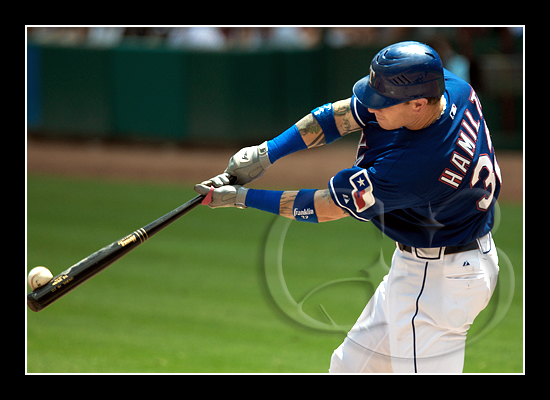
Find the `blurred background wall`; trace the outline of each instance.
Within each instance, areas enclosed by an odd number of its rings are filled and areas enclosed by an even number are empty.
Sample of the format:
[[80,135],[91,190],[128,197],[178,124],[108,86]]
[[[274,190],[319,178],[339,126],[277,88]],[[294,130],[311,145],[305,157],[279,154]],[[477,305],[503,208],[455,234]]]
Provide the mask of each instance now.
[[29,136],[44,137],[151,141],[199,145],[203,144],[225,146],[248,145],[271,138],[290,126],[312,109],[322,104],[350,97],[353,84],[367,74],[371,58],[382,48],[399,40],[417,40],[429,44],[441,55],[445,67],[470,82],[480,97],[495,146],[500,149],[523,149],[523,27],[438,28],[434,27],[400,28],[396,27],[328,28],[274,27],[127,27],[27,27],[27,123]]

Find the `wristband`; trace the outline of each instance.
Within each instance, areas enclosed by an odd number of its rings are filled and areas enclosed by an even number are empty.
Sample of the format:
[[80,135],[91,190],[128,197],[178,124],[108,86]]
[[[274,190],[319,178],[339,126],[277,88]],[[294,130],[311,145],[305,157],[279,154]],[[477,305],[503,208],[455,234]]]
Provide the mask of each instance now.
[[313,110],[312,113],[315,118],[319,124],[324,134],[326,144],[330,144],[336,140],[341,138],[340,132],[338,130],[335,122],[333,108],[332,103],[328,103],[324,105]]
[[246,193],[245,202],[246,206],[269,212],[274,214],[279,215],[280,203],[281,198],[283,191],[260,190],[258,189],[249,189]]
[[280,158],[297,151],[302,150],[307,148],[296,125],[294,125],[272,140],[267,141],[268,154],[269,160],[272,164]]
[[298,193],[293,204],[293,215],[296,221],[300,221],[314,223],[319,223],[315,212],[314,201],[314,195],[317,190],[315,189],[301,189]]

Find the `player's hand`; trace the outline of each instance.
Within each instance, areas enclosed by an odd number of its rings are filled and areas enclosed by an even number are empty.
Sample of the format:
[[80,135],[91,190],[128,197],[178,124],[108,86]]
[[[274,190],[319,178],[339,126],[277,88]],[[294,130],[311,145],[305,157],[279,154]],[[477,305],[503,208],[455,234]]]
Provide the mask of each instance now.
[[218,187],[208,184],[212,181],[211,180],[195,185],[194,190],[200,194],[206,196],[202,204],[206,204],[211,208],[229,207],[246,208],[245,201],[248,189],[240,185],[225,185]]
[[224,172],[224,173],[218,175],[208,180],[201,183],[201,185],[210,186],[208,187],[212,186],[216,188],[226,185],[231,185],[229,184],[235,183],[236,178],[232,178],[230,174]]
[[240,185],[246,184],[262,176],[265,171],[271,164],[268,155],[267,142],[260,144],[262,145],[247,147],[242,149],[232,156],[226,169],[225,173],[237,178],[234,183]]

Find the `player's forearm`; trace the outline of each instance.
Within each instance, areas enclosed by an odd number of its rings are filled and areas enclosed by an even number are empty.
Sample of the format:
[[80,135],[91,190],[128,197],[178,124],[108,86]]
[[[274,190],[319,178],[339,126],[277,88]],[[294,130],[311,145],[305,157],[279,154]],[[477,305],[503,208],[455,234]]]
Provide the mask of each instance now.
[[345,212],[333,202],[328,189],[322,190],[305,189],[300,191],[283,191],[285,192],[249,189],[245,201],[246,206],[259,209],[283,216],[290,219],[307,222],[326,222],[336,220],[348,216]]
[[273,163],[280,158],[297,151],[321,146],[332,142],[360,128],[352,116],[350,107],[351,99],[346,99],[333,103],[329,103],[315,109],[282,134],[267,142],[268,152],[270,162]]
[[[333,202],[328,189],[323,190],[316,190],[314,193],[314,207],[312,211],[315,213],[318,222],[327,222],[339,219],[348,216],[345,212]],[[281,197],[279,214],[287,218],[296,220],[297,213],[301,213],[302,217],[308,217],[309,208],[300,209],[295,206],[296,198],[299,192],[300,191],[285,191]]]

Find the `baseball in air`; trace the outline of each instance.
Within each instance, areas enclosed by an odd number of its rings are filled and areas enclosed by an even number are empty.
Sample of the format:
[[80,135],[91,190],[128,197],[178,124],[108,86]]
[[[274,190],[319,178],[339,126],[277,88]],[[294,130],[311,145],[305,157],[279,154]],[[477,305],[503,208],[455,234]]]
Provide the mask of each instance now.
[[28,283],[30,287],[33,291],[47,284],[53,277],[53,276],[50,270],[42,266],[39,266],[34,268],[29,272],[28,277]]

